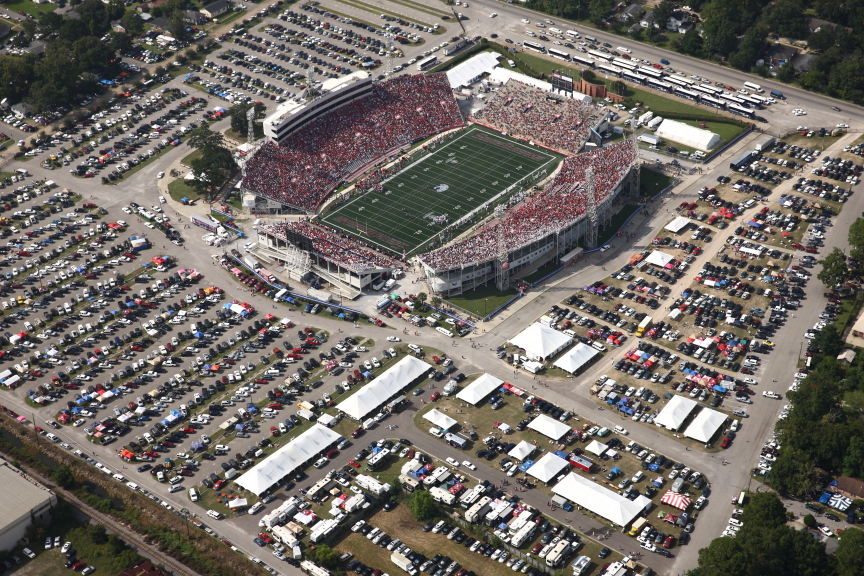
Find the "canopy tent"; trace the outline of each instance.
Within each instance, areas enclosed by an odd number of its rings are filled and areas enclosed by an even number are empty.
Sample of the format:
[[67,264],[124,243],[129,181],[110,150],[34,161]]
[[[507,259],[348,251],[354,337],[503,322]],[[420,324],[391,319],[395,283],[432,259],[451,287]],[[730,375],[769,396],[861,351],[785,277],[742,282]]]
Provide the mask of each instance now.
[[451,88],[456,89],[469,86],[481,76],[491,72],[498,64],[498,60],[501,56],[491,52],[483,52],[458,65],[446,72],[447,77]]
[[598,456],[600,456],[608,450],[608,446],[601,443],[596,440],[592,440],[584,449],[586,452],[590,452]]
[[419,377],[428,373],[431,368],[429,364],[411,355],[406,355],[389,369],[337,406],[338,410],[357,420],[361,420],[373,412],[377,410],[392,398],[396,396]]
[[716,147],[722,142],[722,138],[717,134],[707,130],[693,126],[675,120],[665,119],[655,131],[655,135],[666,140],[671,140],[704,151],[708,151]]
[[507,453],[509,454],[507,455],[517,460],[525,460],[536,449],[534,445],[529,442],[523,440]]
[[570,350],[555,361],[554,366],[561,368],[566,371],[572,373],[576,373],[600,352],[591,347],[579,342]]
[[312,460],[318,458],[321,453],[340,441],[342,437],[336,432],[325,426],[316,423],[308,430],[301,434],[281,448],[236,479],[236,484],[257,495],[261,494],[280,482],[288,475],[298,468]]
[[653,251],[646,259],[645,261],[653,265],[660,267],[665,267],[666,265],[671,263],[674,259],[672,255],[659,251]]
[[701,442],[707,443],[725,422],[727,418],[726,415],[711,409],[703,408],[684,432],[685,436]]
[[674,233],[677,233],[686,228],[690,225],[691,221],[690,219],[683,216],[678,216],[672,221],[663,228],[670,231]]
[[547,452],[541,459],[528,469],[527,473],[543,482],[548,482],[557,476],[563,470],[569,467],[569,463],[564,459],[552,453]]
[[832,507],[841,511],[846,511],[852,503],[852,499],[848,497],[844,496],[840,494],[833,494],[828,501],[828,505]]
[[687,510],[690,506],[692,502],[691,499],[681,494],[669,490],[662,498],[661,502],[682,510]]
[[548,437],[553,440],[557,441],[571,430],[569,426],[544,414],[541,414],[528,424],[528,428],[532,429]]
[[487,396],[503,384],[502,380],[488,374],[482,374],[479,378],[458,393],[456,397],[472,405],[475,405],[483,400]]
[[624,526],[628,525],[651,504],[650,500],[641,494],[632,501],[588,479],[571,472],[560,482],[553,487],[553,492],[619,526]]
[[655,424],[662,426],[670,430],[678,430],[696,407],[698,403],[691,399],[679,395],[675,395],[654,419]]
[[572,338],[545,325],[535,322],[517,335],[508,342],[525,350],[527,356],[534,360],[553,356],[562,350],[572,342]]
[[448,430],[458,422],[436,408],[424,415],[424,419],[428,420],[443,430]]
[[229,500],[228,505],[230,509],[244,507],[248,505],[247,499],[243,498],[238,498],[231,500]]

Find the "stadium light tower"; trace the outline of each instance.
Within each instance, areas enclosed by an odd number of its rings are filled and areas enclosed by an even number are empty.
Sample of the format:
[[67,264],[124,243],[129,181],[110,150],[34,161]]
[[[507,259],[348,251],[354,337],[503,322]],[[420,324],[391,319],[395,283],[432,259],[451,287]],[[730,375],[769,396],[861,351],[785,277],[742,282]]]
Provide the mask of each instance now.
[[588,226],[585,239],[586,245],[589,249],[597,246],[598,227],[599,223],[598,220],[594,181],[593,176],[593,167],[589,166],[585,173],[585,183],[583,189],[583,193],[586,198],[586,214],[588,218],[587,225]]
[[641,170],[638,144],[636,138],[635,130],[631,136],[632,144],[632,149],[635,153],[630,166],[630,196],[633,198],[638,198],[641,192]]
[[387,33],[385,37],[387,47],[386,48],[386,58],[384,76],[389,78],[393,72],[393,55],[394,43],[393,45],[394,38],[393,34]]
[[500,204],[495,207],[495,217],[498,221],[497,248],[497,257],[496,286],[499,291],[504,291],[509,283],[509,266],[508,253],[506,245],[506,233],[504,225],[504,219],[507,209],[505,205]]

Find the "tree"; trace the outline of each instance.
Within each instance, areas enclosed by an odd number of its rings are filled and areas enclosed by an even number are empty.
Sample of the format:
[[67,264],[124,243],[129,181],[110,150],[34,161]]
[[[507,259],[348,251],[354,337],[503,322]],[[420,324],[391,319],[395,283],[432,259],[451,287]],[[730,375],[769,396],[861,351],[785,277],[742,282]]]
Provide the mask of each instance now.
[[69,489],[73,487],[75,483],[75,479],[69,466],[62,463],[54,472],[52,476],[57,485],[65,489]]
[[185,40],[188,34],[187,31],[187,25],[184,19],[185,15],[181,9],[177,9],[172,12],[168,18],[168,31],[170,31],[173,37],[179,41]]
[[825,258],[818,262],[822,265],[822,270],[817,274],[817,278],[829,289],[833,289],[847,278],[849,272],[846,261],[846,256],[840,249],[835,247]]
[[132,10],[128,10],[122,15],[121,22],[127,33],[133,35],[140,35],[144,30],[144,21],[136,11]]
[[741,70],[748,70],[755,65],[760,53],[764,39],[767,37],[767,30],[759,25],[748,29],[741,41],[735,53],[730,56],[729,63],[733,66]]
[[208,200],[212,200],[229,179],[237,170],[237,166],[233,159],[230,151],[225,148],[204,148],[200,157],[190,161],[190,167],[195,177],[190,182],[191,187],[201,194],[206,196]]
[[327,544],[321,544],[312,549],[308,550],[307,554],[313,562],[324,568],[331,569],[336,569],[339,564],[339,553],[334,550]]
[[800,0],[777,0],[776,2],[767,5],[762,12],[762,20],[769,26],[772,31],[776,31],[782,36],[798,39],[803,39],[808,35],[809,31],[806,22],[805,13],[805,9]]
[[817,522],[815,518],[810,514],[806,514],[802,519],[803,523],[808,527],[813,529],[817,529]]
[[699,550],[698,559],[698,567],[689,572],[689,576],[746,576],[748,572],[749,559],[737,538],[721,537],[713,540],[708,547]]
[[864,219],[858,217],[850,227],[848,233],[848,241],[851,246],[850,256],[859,259],[864,258]]
[[584,70],[582,71],[581,72],[581,77],[587,82],[592,82],[596,79],[596,75],[593,71],[589,70]]
[[91,537],[92,541],[96,544],[104,544],[108,541],[108,537],[106,529],[104,525],[100,524],[95,524],[90,528]]
[[428,297],[427,293],[420,291],[416,296],[415,302],[416,302],[418,306],[422,307],[422,306],[426,301]]
[[864,576],[864,532],[856,528],[848,528],[844,531],[834,555],[837,561],[838,572],[844,576]]
[[749,502],[743,513],[741,520],[746,524],[753,524],[762,529],[769,529],[785,525],[786,521],[785,508],[783,504],[776,494],[769,492],[760,492],[750,496]]
[[[250,108],[255,107],[255,120],[266,118],[266,106],[263,104],[256,104],[251,101],[246,103],[239,103],[232,106],[228,111],[231,121],[231,129],[238,134],[244,137],[248,137],[248,128],[247,113]],[[263,126],[259,123],[255,121],[255,138],[263,137]]]
[[437,516],[437,508],[433,499],[429,492],[425,490],[418,490],[413,493],[408,500],[407,505],[417,521],[422,522],[427,522]]
[[207,149],[214,150],[220,148],[224,148],[224,137],[222,133],[212,131],[209,125],[205,124],[191,133],[187,141],[189,146],[197,150],[203,150]]
[[111,41],[111,49],[115,52],[122,54],[131,50],[133,46],[133,39],[128,33],[115,33]]
[[830,358],[835,358],[842,351],[844,344],[842,337],[837,328],[834,324],[829,324],[817,333],[816,337],[811,340],[811,343],[821,349],[821,353]]
[[688,55],[697,56],[703,55],[704,51],[704,42],[697,29],[694,27],[687,31],[679,42],[679,46],[682,52]]
[[589,4],[589,20],[594,24],[598,26],[602,26],[605,20],[605,18],[613,9],[615,5],[615,0],[591,0]]
[[780,66],[777,72],[777,77],[779,81],[786,82],[791,82],[794,78],[796,74],[793,64],[789,61]]
[[859,478],[864,474],[864,440],[859,436],[853,436],[849,441],[843,461],[843,468],[842,470],[844,475]]
[[808,36],[806,41],[809,48],[812,50],[820,52],[826,50],[835,44],[836,40],[833,27],[824,24],[817,32],[813,32]]
[[622,96],[625,94],[626,89],[626,85],[623,81],[619,80],[613,80],[609,85],[609,91],[614,94]]
[[782,495],[803,496],[812,492],[816,478],[813,469],[813,459],[808,453],[798,449],[785,446],[772,466],[770,481],[772,488]]
[[439,296],[435,295],[434,295],[429,299],[431,306],[438,308],[439,307],[440,307],[442,300]]
[[655,6],[653,13],[654,17],[654,23],[662,30],[666,29],[669,19],[675,9],[675,4],[670,0],[662,0],[659,4]]

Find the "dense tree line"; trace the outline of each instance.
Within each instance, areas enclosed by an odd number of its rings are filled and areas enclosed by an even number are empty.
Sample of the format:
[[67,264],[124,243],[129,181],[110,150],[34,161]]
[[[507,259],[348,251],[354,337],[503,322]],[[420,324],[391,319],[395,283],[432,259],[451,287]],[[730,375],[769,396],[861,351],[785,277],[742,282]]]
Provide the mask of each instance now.
[[[798,76],[790,63],[775,70],[777,79],[784,82],[796,82],[806,89],[820,92],[860,104],[864,103],[864,3],[832,0],[692,0],[687,4],[699,13],[701,33],[695,28],[683,35],[671,32],[674,48],[684,54],[706,59],[725,59],[735,68],[765,76],[770,74],[768,66],[755,66],[774,42],[768,36],[775,35],[795,41],[805,41],[816,56],[809,69]],[[561,18],[587,21],[620,34],[627,34],[631,24],[609,19],[617,3],[613,0],[527,0],[528,7]],[[665,38],[666,24],[676,5],[670,0],[663,0],[653,8],[656,28],[639,28],[630,34],[638,40],[656,41]],[[808,21],[813,15],[835,25],[824,25],[816,32],[810,33]]]

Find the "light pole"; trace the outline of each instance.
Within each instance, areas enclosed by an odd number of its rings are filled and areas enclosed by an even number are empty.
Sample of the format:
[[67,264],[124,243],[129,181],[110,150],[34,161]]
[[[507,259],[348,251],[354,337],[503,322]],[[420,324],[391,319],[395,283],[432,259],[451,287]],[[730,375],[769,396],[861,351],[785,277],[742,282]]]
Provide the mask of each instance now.
[[488,298],[485,298],[484,301],[484,318],[487,314],[487,310]]

